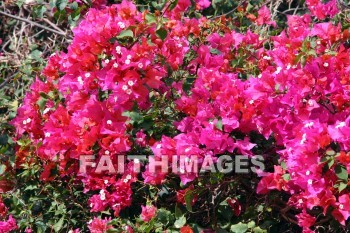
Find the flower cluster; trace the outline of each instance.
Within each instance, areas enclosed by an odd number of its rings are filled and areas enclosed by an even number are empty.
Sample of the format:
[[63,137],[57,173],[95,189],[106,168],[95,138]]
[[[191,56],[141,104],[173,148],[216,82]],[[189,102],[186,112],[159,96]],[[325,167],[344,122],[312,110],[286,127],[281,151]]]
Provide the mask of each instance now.
[[[191,6],[191,0],[179,0],[177,4],[169,3],[162,15],[153,15],[147,12],[139,12],[133,2],[125,1],[102,9],[91,9],[84,19],[74,31],[74,38],[66,53],[60,52],[51,56],[46,67],[31,87],[13,123],[17,129],[19,138],[29,138],[45,168],[40,178],[45,182],[56,178],[51,171],[57,169],[59,177],[74,175],[84,184],[85,192],[91,195],[89,203],[92,213],[113,210],[115,216],[119,216],[122,210],[132,205],[134,192],[132,186],[137,182],[153,185],[162,185],[172,177],[167,173],[151,173],[147,164],[141,178],[134,170],[135,160],[125,164],[124,173],[118,176],[102,173],[77,174],[80,155],[110,156],[114,160],[116,155],[134,153],[138,151],[151,151],[158,160],[165,154],[171,161],[172,155],[196,155],[203,158],[209,155],[214,158],[221,154],[255,156],[258,145],[249,137],[253,131],[267,139],[273,137],[273,152],[278,161],[271,172],[258,171],[261,180],[257,188],[258,194],[266,194],[273,189],[289,194],[288,205],[298,212],[296,221],[306,232],[310,232],[317,219],[307,212],[315,207],[321,207],[324,215],[331,215],[343,225],[350,215],[348,176],[350,169],[350,71],[349,48],[343,44],[349,37],[348,29],[343,30],[340,24],[329,22],[313,23],[312,15],[288,16],[288,27],[277,35],[268,35],[260,28],[277,27],[267,7],[260,8],[254,21],[257,31],[237,32],[227,25],[203,17],[188,18],[183,15]],[[337,13],[336,2],[307,1],[311,13],[321,19],[332,17]],[[177,202],[185,204],[184,195],[196,189],[194,185],[199,174],[179,174],[182,185],[191,185],[177,191]],[[157,208],[153,206],[142,206],[141,220],[148,222],[156,215]],[[95,219],[89,224],[90,229],[109,229],[108,220]],[[234,210],[235,215],[241,215],[241,207],[235,198],[231,198],[228,203]],[[209,6],[209,1],[198,1],[196,7],[201,10]],[[153,118],[146,114],[157,108],[165,110]],[[171,126],[163,131],[163,125],[169,120]],[[24,160],[19,158],[16,163],[19,168]],[[193,203],[199,198],[194,195]]]
[[7,220],[6,221],[6,217],[8,213],[8,209],[3,202],[3,201],[0,197],[0,218],[4,220],[2,221],[0,221],[0,231],[1,233],[5,233],[13,231],[18,229],[18,227],[16,223],[16,220],[11,216],[13,215],[9,215]]

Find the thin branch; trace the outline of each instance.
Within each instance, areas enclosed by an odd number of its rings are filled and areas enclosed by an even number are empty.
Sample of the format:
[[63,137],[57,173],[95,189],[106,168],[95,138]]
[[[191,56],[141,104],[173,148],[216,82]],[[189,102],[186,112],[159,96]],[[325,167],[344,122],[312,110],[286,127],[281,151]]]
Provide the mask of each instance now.
[[242,5],[245,1],[246,0],[243,0],[239,2],[237,6],[238,7],[236,7],[229,11],[223,14],[209,18],[212,19],[217,19],[223,17],[221,16],[226,16],[236,11],[237,8]]
[[3,83],[0,84],[0,89],[2,89],[15,75],[16,74],[12,75],[6,78],[3,82]]
[[337,1],[341,6],[346,8],[349,9],[350,7],[350,6],[345,4],[342,0],[337,0]]
[[56,25],[46,18],[41,19],[44,21],[56,30],[62,33],[63,34],[67,34],[65,32]]
[[52,29],[40,24],[27,19],[22,18],[18,16],[12,15],[0,10],[0,14],[1,14],[14,19],[25,22],[32,25],[46,30],[56,34],[63,35],[61,36],[66,36],[66,33],[65,33]]

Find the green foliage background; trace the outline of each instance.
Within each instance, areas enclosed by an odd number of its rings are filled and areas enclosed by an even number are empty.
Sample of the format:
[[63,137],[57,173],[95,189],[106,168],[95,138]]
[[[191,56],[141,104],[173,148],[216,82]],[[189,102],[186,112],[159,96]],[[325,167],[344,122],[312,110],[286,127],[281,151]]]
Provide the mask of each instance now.
[[[13,139],[14,131],[9,122],[14,117],[23,97],[28,90],[31,83],[44,67],[48,56],[57,51],[65,51],[72,38],[71,30],[81,19],[91,5],[88,0],[83,0],[84,4],[79,6],[75,1],[71,3],[67,0],[5,0],[0,3],[0,36],[3,42],[0,47],[0,181],[12,182],[15,188],[3,195],[5,202],[17,220],[22,230],[31,225],[36,232],[67,232],[73,228],[80,228],[83,232],[87,231],[86,224],[93,216],[88,210],[81,185],[74,183],[72,179],[55,180],[49,184],[42,183],[39,178],[41,167],[39,162],[34,167],[23,167],[14,171],[8,170],[7,165],[14,165],[15,151],[15,144]],[[159,226],[174,226],[178,228],[186,224],[183,213],[187,211],[193,212],[190,217],[192,221],[205,225],[208,221],[205,216],[213,213],[217,226],[229,225],[231,232],[268,232],[288,232],[299,232],[300,228],[288,221],[288,216],[284,216],[278,205],[279,201],[283,202],[285,198],[280,194],[272,192],[268,197],[260,197],[255,194],[254,186],[258,181],[252,177],[246,177],[241,180],[223,181],[219,175],[208,175],[209,186],[202,184],[203,189],[196,192],[208,192],[221,188],[236,197],[248,207],[239,219],[233,216],[227,202],[213,203],[204,202],[204,206],[192,206],[188,204],[184,207],[172,206],[173,212],[163,209],[159,211],[157,218],[147,225],[140,226],[139,232],[146,232]],[[246,31],[250,26],[250,22],[238,12],[237,8],[245,4],[249,4],[250,10],[254,15],[264,3],[270,8],[274,18],[282,29],[286,22],[286,15],[304,13],[306,9],[304,0],[278,0],[274,1],[254,0],[231,1],[227,0],[213,0],[210,8],[204,10],[202,14],[209,18],[218,18],[223,15],[231,18],[232,23],[239,21],[241,25],[237,30]],[[136,4],[140,10],[161,11],[165,1],[149,1],[137,0]],[[325,226],[318,226],[319,232],[348,232],[347,229],[339,229],[335,222],[330,222]],[[256,137],[256,142],[261,150],[266,150],[271,143],[261,138]],[[166,203],[171,193],[164,191],[159,200]],[[38,23],[57,32],[53,32],[44,28],[31,25],[28,20]],[[17,16],[28,21],[21,20],[1,14],[1,12]],[[189,194],[185,198],[187,203],[192,202],[193,194]],[[126,223],[115,219],[114,225],[122,225]],[[157,193],[161,190],[142,190],[148,193]],[[192,225],[195,231],[199,232],[199,224]],[[132,215],[131,208],[121,214]],[[198,12],[193,11],[188,14],[194,18]],[[29,142],[23,141],[21,147],[29,146]],[[109,5],[120,1],[108,0]],[[141,200],[143,192],[139,193]],[[279,33],[278,29],[272,33]],[[169,189],[175,188],[170,185]]]

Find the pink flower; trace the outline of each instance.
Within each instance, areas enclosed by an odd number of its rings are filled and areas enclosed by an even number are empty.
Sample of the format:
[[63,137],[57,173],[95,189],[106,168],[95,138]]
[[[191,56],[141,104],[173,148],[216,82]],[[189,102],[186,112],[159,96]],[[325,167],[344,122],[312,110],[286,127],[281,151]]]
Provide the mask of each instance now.
[[199,5],[200,9],[204,9],[209,7],[211,4],[212,3],[208,0],[196,0],[197,4]]
[[271,13],[269,9],[269,8],[265,5],[259,9],[258,13],[258,17],[256,21],[257,25],[260,26],[265,24],[274,26],[275,27],[276,27],[276,23],[275,21],[271,21]]
[[112,228],[112,226],[109,226],[108,223],[111,219],[108,219],[106,218],[102,220],[103,219],[97,218],[96,217],[89,223],[88,227],[91,233],[104,233],[108,230]]
[[132,227],[130,226],[125,226],[124,229],[125,229],[125,233],[133,233],[134,231]]
[[350,214],[350,196],[349,194],[345,194],[338,197],[337,209],[333,210],[332,215],[343,225],[345,225],[345,221],[349,218]]
[[97,195],[93,195],[89,200],[89,205],[91,209],[91,212],[100,212],[105,210],[108,205],[108,202],[106,198],[106,195],[110,195],[105,193],[107,192],[105,191],[104,190],[102,196],[101,193]]
[[231,199],[227,199],[227,202],[231,208],[235,216],[239,216],[241,214],[242,208],[241,204],[239,202],[236,198],[229,198]]
[[8,209],[3,202],[2,198],[0,196],[0,216],[1,218],[5,218],[7,214],[8,210]]
[[18,227],[16,223],[16,220],[11,216],[13,215],[10,215],[7,221],[0,221],[0,233],[7,233],[18,229]]
[[177,202],[182,204],[185,205],[186,203],[185,199],[186,195],[190,194],[190,192],[193,196],[193,199],[192,199],[190,204],[193,205],[194,205],[198,198],[198,195],[194,193],[195,191],[193,185],[191,185],[191,186],[185,189],[184,189],[177,191],[176,196],[176,198]]
[[157,208],[155,206],[151,205],[152,206],[146,205],[148,206],[141,206],[142,209],[141,218],[143,221],[148,222],[154,217],[155,217],[157,210]]
[[328,16],[332,18],[336,15],[339,11],[337,7],[337,1],[335,0],[328,1],[327,3],[323,4],[321,0],[307,0],[306,3],[311,13],[317,17],[318,19],[322,20],[326,18]]
[[136,133],[136,142],[139,146],[144,147],[145,147],[147,142],[146,141],[146,134],[142,131],[140,131]]
[[308,228],[312,226],[316,222],[316,218],[312,216],[307,213],[306,214],[305,208],[302,213],[298,214],[297,217],[299,225],[300,226],[307,229]]

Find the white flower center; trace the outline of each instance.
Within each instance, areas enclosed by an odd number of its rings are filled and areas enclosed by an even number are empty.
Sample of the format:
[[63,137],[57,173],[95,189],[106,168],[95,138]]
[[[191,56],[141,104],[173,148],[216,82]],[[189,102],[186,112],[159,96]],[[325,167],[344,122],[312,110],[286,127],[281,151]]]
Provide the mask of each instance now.
[[49,112],[50,110],[50,108],[46,108],[43,112],[43,114],[45,114]]
[[83,85],[84,83],[84,81],[83,81],[81,76],[80,75],[77,79],[79,83],[79,84]]
[[275,74],[279,74],[282,69],[282,67],[277,67],[276,72],[275,70]]
[[119,46],[117,46],[116,49],[117,54],[121,54],[121,47]]
[[302,140],[300,142],[301,145],[305,143],[306,141],[306,134],[305,132],[302,136]]
[[106,195],[104,190],[101,190],[100,193],[100,198],[102,201],[106,200]]
[[346,123],[345,122],[341,122],[337,124],[335,128],[341,128],[346,126]]
[[303,126],[307,128],[308,128],[313,126],[314,124],[314,122],[310,122],[308,123],[307,123]]
[[125,27],[125,24],[122,22],[118,22],[118,26],[122,29],[126,28]]
[[129,86],[133,86],[134,84],[135,83],[131,80],[129,80],[128,83]]

